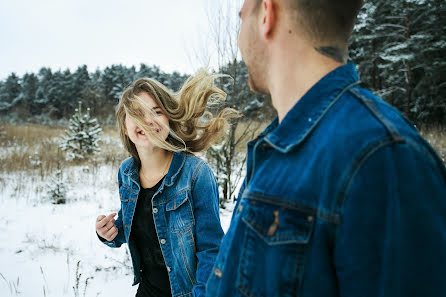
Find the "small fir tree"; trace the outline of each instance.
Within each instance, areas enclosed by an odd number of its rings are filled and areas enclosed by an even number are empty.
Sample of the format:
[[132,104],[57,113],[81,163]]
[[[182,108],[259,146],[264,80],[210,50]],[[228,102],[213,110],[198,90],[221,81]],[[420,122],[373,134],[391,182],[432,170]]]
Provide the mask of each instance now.
[[61,149],[68,152],[67,158],[72,160],[75,159],[83,159],[87,156],[100,151],[98,144],[102,130],[98,124],[97,119],[90,117],[90,110],[88,107],[86,113],[82,113],[81,102],[79,102],[79,106],[75,111],[75,113],[70,120],[69,130],[65,130],[65,135],[62,136]]
[[58,169],[55,172],[53,176],[47,184],[47,194],[48,198],[52,201],[53,204],[64,204],[66,203],[66,199],[67,187],[63,179],[62,171],[58,165]]

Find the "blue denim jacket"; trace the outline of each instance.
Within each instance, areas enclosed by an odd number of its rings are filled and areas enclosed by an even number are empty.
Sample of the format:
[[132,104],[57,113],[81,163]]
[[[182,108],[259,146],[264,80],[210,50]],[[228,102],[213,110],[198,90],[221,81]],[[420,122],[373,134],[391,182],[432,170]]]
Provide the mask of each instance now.
[[311,88],[289,112],[279,126],[276,119],[259,137],[248,144],[247,175],[238,199],[229,230],[223,240],[213,271],[207,284],[207,296],[216,297],[257,296],[270,297],[283,296],[324,297],[340,296],[351,297],[442,297],[446,296],[446,170],[441,160],[410,124],[393,108],[369,92],[356,86],[358,78],[353,64],[347,64],[332,71]]
[[[208,165],[202,160],[192,155],[177,151],[174,156],[168,172],[158,191],[154,195],[152,201],[153,207],[152,212],[159,241],[168,272],[173,297],[204,296],[206,283],[218,252],[220,242],[224,234],[220,224],[218,190],[215,178]],[[139,170],[133,158],[128,158],[121,164],[118,174],[119,193],[121,201],[121,208],[118,214],[115,224],[119,231],[115,239],[103,242],[110,247],[119,247],[124,243],[128,243],[134,271],[134,285],[140,282],[140,256],[131,235],[132,221],[140,189]]]

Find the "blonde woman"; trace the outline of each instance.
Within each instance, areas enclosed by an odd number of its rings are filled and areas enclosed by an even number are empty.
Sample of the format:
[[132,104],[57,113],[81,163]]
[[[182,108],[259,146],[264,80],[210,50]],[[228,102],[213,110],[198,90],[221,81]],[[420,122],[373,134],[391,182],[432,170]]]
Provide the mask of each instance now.
[[223,233],[219,218],[219,203],[218,190],[215,178],[208,165],[202,160],[196,157],[191,153],[206,150],[223,132],[229,118],[236,117],[237,113],[231,109],[225,109],[215,117],[206,111],[207,104],[216,99],[225,97],[225,93],[214,85],[215,76],[209,75],[203,69],[194,76],[189,78],[178,93],[174,94],[156,80],[145,78],[139,79],[124,91],[117,108],[116,116],[122,142],[131,156],[121,164],[118,174],[119,193],[121,201],[121,208],[116,219],[114,213],[107,216],[101,215],[96,218],[96,229],[99,239],[110,247],[119,247],[124,243],[128,243],[134,271],[134,285],[139,284],[136,296],[140,297],[189,296],[204,296],[206,282],[211,271]]

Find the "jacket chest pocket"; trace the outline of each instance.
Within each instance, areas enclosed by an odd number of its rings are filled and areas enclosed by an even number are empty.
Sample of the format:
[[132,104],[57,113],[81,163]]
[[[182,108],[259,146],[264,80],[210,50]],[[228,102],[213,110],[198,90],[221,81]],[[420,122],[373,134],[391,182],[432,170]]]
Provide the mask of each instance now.
[[302,280],[307,249],[314,226],[315,217],[312,213],[276,205],[268,202],[245,199],[241,216],[241,220],[245,227],[245,237],[241,258],[238,288],[242,296],[258,297],[299,296],[299,290]]
[[123,222],[127,225],[131,223],[131,219],[136,206],[136,202],[138,194],[133,192],[125,186],[121,186],[119,189],[119,194],[121,203],[121,207],[123,218]]
[[166,204],[166,216],[167,216],[171,232],[177,233],[183,231],[191,229],[195,222],[194,220],[192,204],[187,194],[187,190],[171,198]]

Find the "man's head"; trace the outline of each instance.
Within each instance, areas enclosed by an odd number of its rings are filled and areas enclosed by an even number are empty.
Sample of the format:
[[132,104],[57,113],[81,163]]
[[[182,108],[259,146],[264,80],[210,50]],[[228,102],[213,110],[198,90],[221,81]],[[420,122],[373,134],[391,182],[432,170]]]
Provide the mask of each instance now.
[[345,63],[347,59],[348,42],[354,26],[358,12],[362,5],[363,0],[339,0],[335,1],[331,0],[283,0],[284,7],[288,12],[291,18],[289,23],[294,24],[295,28],[302,32],[307,40],[319,51],[323,54],[341,63]]
[[246,0],[240,14],[242,21],[239,37],[239,46],[250,73],[250,85],[253,90],[264,93],[263,83],[268,67],[268,58],[272,53],[267,51],[268,43],[274,41],[279,36],[280,42],[293,43],[300,45],[305,43],[306,47],[319,53],[339,63],[345,63],[347,59],[348,40],[352,32],[355,20],[364,0]]

